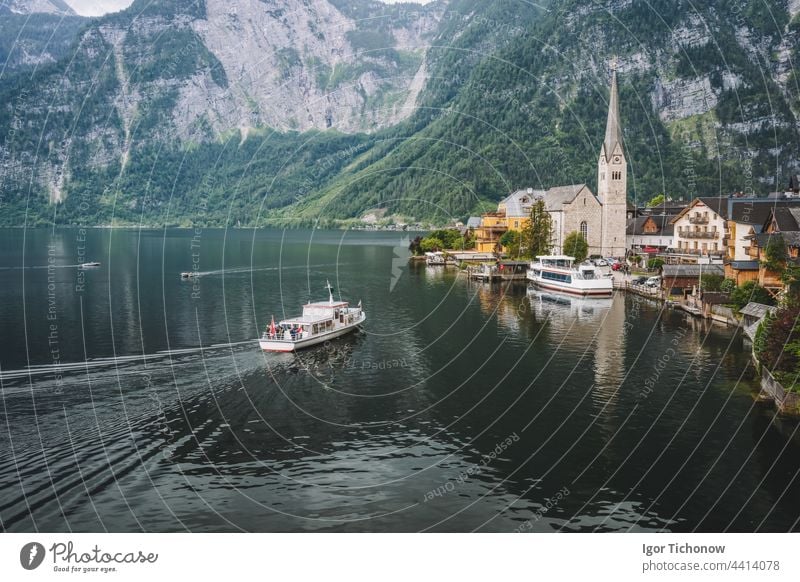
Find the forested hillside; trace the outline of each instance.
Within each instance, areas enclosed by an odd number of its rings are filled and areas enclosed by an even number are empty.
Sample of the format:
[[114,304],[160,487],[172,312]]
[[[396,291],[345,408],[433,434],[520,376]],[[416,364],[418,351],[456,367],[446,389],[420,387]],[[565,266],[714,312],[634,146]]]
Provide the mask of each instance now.
[[535,5],[524,0],[441,0],[424,6],[343,0],[237,0],[233,4],[187,0],[158,2],[135,2],[127,11],[91,21],[62,60],[38,68],[33,75],[0,76],[0,220],[5,224],[182,224],[223,225],[306,224],[356,219],[377,207],[399,220],[432,219],[440,223],[481,211],[514,189],[584,182],[595,188],[596,162],[604,130],[610,61],[617,58],[631,200],[641,201],[661,192],[676,198],[744,191],[763,194],[782,186],[800,157],[800,79],[795,71],[800,43],[800,0],[605,1],[569,0]]

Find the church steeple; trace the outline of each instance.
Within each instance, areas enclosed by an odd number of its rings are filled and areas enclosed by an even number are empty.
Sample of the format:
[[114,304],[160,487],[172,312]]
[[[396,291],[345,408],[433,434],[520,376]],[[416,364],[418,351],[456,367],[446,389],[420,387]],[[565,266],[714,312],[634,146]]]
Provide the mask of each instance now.
[[622,142],[623,144],[621,126],[619,119],[619,113],[618,92],[616,72],[617,66],[615,58],[611,64],[612,73],[607,122],[603,146],[606,159],[607,162],[615,152],[616,147],[619,146],[618,156],[623,153]]
[[616,58],[611,62],[611,83],[606,131],[598,162],[598,172],[597,193],[602,206],[602,247],[604,256],[620,257],[625,255],[626,237],[627,185],[627,164],[623,144],[622,129],[619,114],[619,100],[616,71]]

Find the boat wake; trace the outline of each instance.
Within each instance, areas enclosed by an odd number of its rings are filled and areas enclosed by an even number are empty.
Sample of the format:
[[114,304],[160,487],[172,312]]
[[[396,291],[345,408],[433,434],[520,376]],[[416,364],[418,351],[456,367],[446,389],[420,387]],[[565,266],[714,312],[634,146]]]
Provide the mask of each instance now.
[[0,370],[0,382],[22,378],[51,377],[57,375],[61,376],[72,373],[86,373],[106,369],[124,370],[135,367],[137,375],[141,373],[140,365],[147,365],[164,366],[181,363],[180,359],[185,356],[214,353],[224,350],[241,349],[246,346],[252,349],[254,345],[253,339],[236,342],[212,344],[207,346],[200,346],[159,351],[149,354],[139,354],[88,359],[84,361],[55,364],[32,365],[25,368],[13,370]]
[[190,273],[192,278],[221,275],[242,274],[264,271],[280,271],[287,270],[310,269],[330,267],[339,267],[347,265],[349,263],[327,263],[325,264],[302,265],[290,266],[268,267],[238,267],[207,271],[187,272]]

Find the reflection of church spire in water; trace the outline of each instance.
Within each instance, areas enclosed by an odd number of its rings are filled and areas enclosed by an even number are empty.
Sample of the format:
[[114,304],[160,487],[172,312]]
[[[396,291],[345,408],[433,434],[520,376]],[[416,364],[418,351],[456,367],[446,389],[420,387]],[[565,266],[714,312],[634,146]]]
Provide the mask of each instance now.
[[601,327],[597,332],[595,358],[595,392],[603,397],[604,403],[617,398],[621,383],[625,376],[625,323],[626,311],[624,297],[618,295],[600,323]]

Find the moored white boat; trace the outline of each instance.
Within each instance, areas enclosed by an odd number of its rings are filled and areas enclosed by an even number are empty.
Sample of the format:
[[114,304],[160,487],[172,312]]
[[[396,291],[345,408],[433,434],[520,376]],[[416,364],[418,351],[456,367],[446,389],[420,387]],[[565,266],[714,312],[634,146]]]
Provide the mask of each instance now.
[[366,320],[366,314],[362,309],[360,301],[357,307],[351,307],[347,301],[334,301],[330,284],[328,282],[329,299],[326,301],[310,302],[303,306],[303,312],[299,316],[282,320],[276,325],[273,319],[268,328],[259,340],[261,350],[279,352],[290,352],[322,343],[336,338],[353,331]]
[[580,296],[609,297],[613,295],[613,282],[611,278],[602,276],[594,265],[588,264],[581,264],[576,267],[574,265],[574,257],[563,255],[545,255],[536,257],[536,260],[532,262],[527,275],[528,280],[537,288]]

